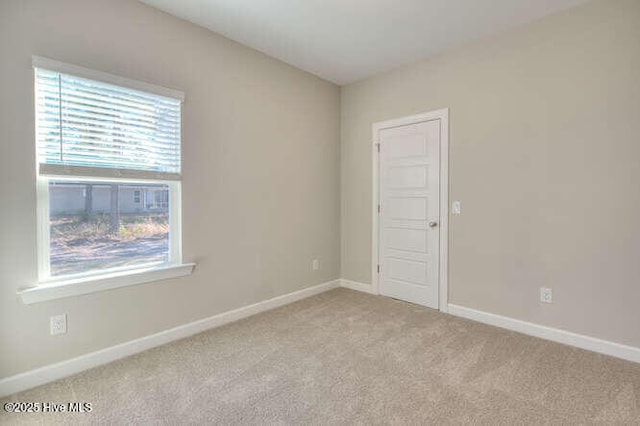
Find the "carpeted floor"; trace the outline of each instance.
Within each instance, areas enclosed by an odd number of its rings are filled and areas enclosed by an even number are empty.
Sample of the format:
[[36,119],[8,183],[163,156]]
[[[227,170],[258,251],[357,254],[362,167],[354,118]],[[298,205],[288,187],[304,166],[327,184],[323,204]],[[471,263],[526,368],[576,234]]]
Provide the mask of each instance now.
[[423,424],[461,423],[520,424],[640,423],[640,365],[483,325],[403,302],[342,289],[338,289],[103,366],[51,384],[18,394],[1,401],[91,402],[93,411],[88,414],[0,414],[0,423],[83,423],[138,424],[142,423],[293,424]]

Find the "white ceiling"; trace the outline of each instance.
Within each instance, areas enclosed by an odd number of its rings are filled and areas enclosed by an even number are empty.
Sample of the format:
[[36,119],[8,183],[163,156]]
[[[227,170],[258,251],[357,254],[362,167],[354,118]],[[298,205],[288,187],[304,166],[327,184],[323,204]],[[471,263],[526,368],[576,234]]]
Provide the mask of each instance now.
[[432,55],[470,40],[506,29],[585,2],[588,0],[140,0],[145,3],[202,26],[236,41],[338,84],[346,84]]

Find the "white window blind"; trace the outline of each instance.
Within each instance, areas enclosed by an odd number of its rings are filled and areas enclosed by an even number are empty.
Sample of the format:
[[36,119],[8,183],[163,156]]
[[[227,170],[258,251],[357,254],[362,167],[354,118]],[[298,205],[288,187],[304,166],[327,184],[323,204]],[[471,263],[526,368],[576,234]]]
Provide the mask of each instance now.
[[[102,177],[124,177],[173,180],[180,180],[181,164],[180,143],[181,99],[135,89],[88,78],[38,66],[34,62],[36,79],[36,101],[37,147],[40,175],[78,175]],[[80,75],[83,68],[77,67]]]

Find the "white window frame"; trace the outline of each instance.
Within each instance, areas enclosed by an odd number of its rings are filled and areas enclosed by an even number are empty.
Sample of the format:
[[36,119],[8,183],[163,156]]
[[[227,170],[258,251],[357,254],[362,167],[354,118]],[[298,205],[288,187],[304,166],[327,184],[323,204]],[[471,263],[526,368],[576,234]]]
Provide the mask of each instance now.
[[[180,181],[155,181],[151,180],[139,181],[134,181],[127,179],[111,179],[75,176],[71,177],[49,176],[37,176],[37,196],[38,244],[38,265],[39,285],[45,285],[56,282],[95,277],[120,271],[135,270],[140,268],[177,266],[182,264],[181,229],[181,186]],[[115,183],[140,184],[160,184],[168,186],[169,190],[168,216],[169,220],[169,260],[165,262],[155,262],[125,267],[107,268],[96,271],[59,276],[51,276],[50,269],[50,218],[49,181],[66,181],[74,182]]]
[[[195,263],[183,263],[182,255],[181,180],[174,180],[142,178],[135,170],[128,173],[113,168],[113,174],[120,177],[101,177],[91,176],[90,171],[82,167],[72,167],[66,166],[64,175],[47,173],[46,168],[37,170],[36,190],[37,194],[37,235],[38,285],[17,291],[24,303],[30,304],[59,298],[91,293],[131,285],[188,275],[194,270]],[[60,181],[66,180],[73,181],[104,183],[161,184],[169,186],[169,261],[136,265],[131,267],[106,269],[79,274],[52,277],[50,273],[50,241],[49,184],[51,180]],[[41,68],[113,84],[120,86],[184,100],[184,94],[181,92],[97,71],[44,58],[33,56],[33,68]]]

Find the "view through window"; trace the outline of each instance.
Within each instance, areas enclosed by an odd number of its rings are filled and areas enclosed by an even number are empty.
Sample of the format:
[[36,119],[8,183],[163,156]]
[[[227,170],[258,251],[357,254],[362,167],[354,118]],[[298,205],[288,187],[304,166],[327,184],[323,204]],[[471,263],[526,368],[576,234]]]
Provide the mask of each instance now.
[[[137,265],[169,262],[169,215],[168,206],[169,186],[161,184],[112,184],[70,181],[49,181],[50,260],[51,276],[84,273],[92,271]],[[163,194],[159,204],[157,194]],[[141,202],[135,202],[137,193]]]

